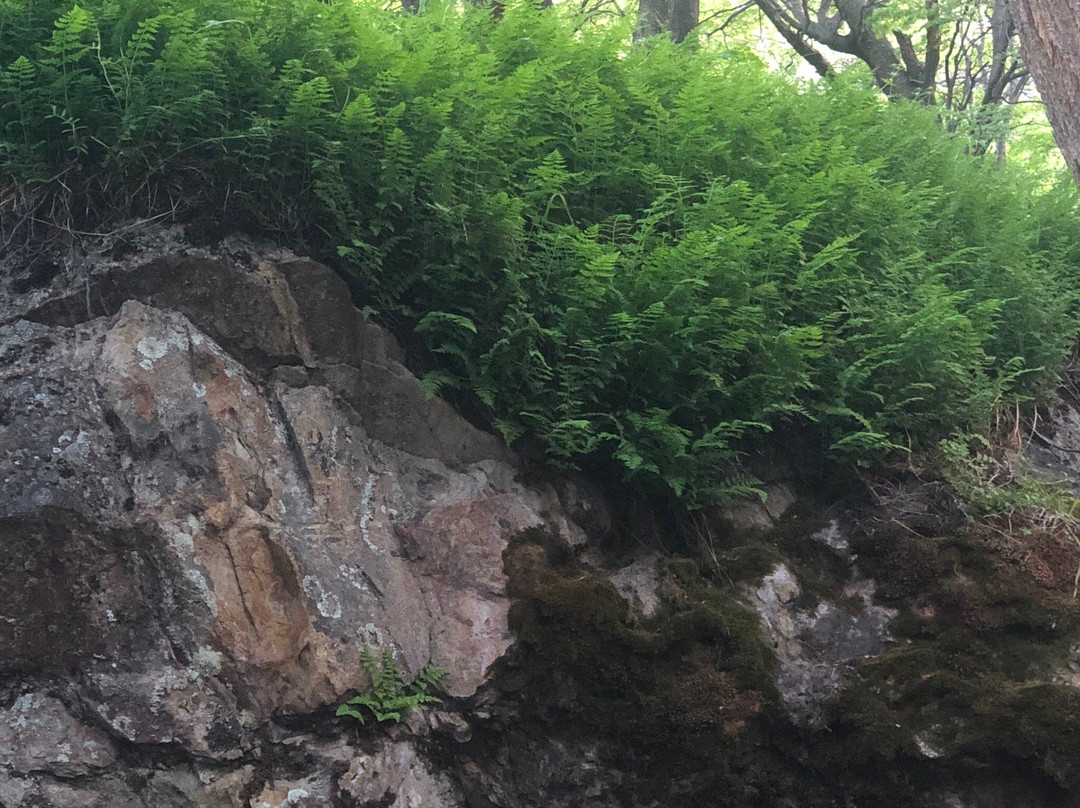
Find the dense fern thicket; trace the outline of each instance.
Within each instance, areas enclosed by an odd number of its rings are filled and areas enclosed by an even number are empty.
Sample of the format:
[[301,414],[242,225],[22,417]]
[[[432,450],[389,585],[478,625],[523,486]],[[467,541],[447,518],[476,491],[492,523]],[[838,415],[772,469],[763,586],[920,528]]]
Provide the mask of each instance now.
[[344,265],[378,295],[377,308],[408,320],[445,365],[425,379],[431,392],[449,384],[475,392],[509,440],[524,439],[560,463],[593,456],[614,458],[632,479],[676,493],[690,506],[716,501],[746,485],[736,473],[739,442],[792,419],[820,432],[833,457],[859,461],[980,425],[1001,401],[1046,393],[1076,332],[1076,209],[1072,191],[965,155],[964,142],[944,136],[930,111],[884,101],[856,75],[802,88],[771,74],[749,52],[663,44],[630,48],[628,28],[587,24],[563,10],[511,3],[497,24],[486,11],[431,4],[415,17],[341,0],[89,0],[77,6],[46,0],[0,0],[0,211],[5,238],[17,244],[40,219],[88,231],[124,217],[194,209],[213,215],[231,209],[290,240],[337,248]]

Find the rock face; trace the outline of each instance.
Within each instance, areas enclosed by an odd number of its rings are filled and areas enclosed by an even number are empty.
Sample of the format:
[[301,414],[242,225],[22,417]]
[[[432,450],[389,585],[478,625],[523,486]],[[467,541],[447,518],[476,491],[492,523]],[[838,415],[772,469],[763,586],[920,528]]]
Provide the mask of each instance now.
[[[869,487],[879,502],[808,503],[803,488],[821,472],[806,447],[747,459],[768,496],[764,502],[686,516],[621,490],[609,501],[581,477],[529,483],[513,454],[438,398],[427,399],[394,339],[355,309],[346,284],[325,267],[291,253],[235,238],[206,251],[186,244],[175,229],[152,229],[77,259],[39,255],[0,264],[0,614],[0,808],[640,808],[673,805],[742,808],[1074,808],[1080,804],[1080,606],[1074,594],[1080,530],[1036,514],[969,524],[949,483],[904,473]],[[389,652],[406,680],[433,664],[445,669],[442,706],[406,713],[397,725],[334,717],[335,706],[372,684],[360,658],[365,646]],[[1028,454],[1046,476],[1079,475],[1080,413],[1062,403]]]
[[[0,716],[0,805],[326,805],[395,797],[379,805],[449,805],[449,790],[398,745],[363,760],[337,749],[321,783],[273,784],[284,772],[256,773],[247,761],[257,759],[271,718],[325,712],[368,681],[359,659],[363,645],[391,650],[406,677],[433,663],[448,671],[442,687],[452,697],[470,697],[511,642],[502,552],[512,534],[541,525],[573,539],[581,536],[552,489],[518,484],[514,458],[496,439],[470,426],[440,399],[426,399],[394,340],[355,310],[344,282],[318,263],[238,242],[213,254],[182,248],[159,231],[122,263],[88,257],[51,290],[7,297],[0,335],[0,679],[11,706]],[[116,743],[175,751],[199,761],[133,786],[118,771]]]
[[[840,594],[847,602],[843,607],[829,599],[802,603],[803,588],[785,563],[780,563],[754,587],[748,588],[746,599],[761,617],[763,628],[775,648],[779,664],[776,687],[790,715],[798,725],[821,728],[828,703],[843,687],[850,672],[850,663],[879,654],[893,639],[887,627],[898,612],[874,602],[874,581],[859,576],[855,568]],[[810,537],[833,550],[844,562],[851,563],[849,547],[838,524],[834,522]]]

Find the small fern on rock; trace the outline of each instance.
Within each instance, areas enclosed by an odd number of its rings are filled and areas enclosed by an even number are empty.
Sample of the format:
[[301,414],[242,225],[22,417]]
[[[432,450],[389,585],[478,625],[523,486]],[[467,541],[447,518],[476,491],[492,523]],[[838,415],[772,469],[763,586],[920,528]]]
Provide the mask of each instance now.
[[336,712],[336,716],[351,716],[362,724],[366,724],[366,717],[361,708],[366,708],[380,723],[389,721],[400,722],[404,712],[422,705],[440,703],[441,699],[428,692],[430,688],[434,688],[446,674],[446,670],[430,665],[421,670],[412,681],[406,682],[390,651],[385,649],[380,658],[368,645],[361,651],[361,660],[372,681],[370,690],[339,706]]

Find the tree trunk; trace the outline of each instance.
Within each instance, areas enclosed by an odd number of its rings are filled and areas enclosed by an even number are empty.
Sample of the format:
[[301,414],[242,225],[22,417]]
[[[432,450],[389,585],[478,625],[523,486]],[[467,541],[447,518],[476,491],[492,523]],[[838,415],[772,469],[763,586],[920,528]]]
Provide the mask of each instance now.
[[1072,172],[1080,179],[1080,0],[1010,0],[1012,15],[1019,31],[1023,57],[1041,95],[1057,141]]
[[698,23],[700,15],[700,0],[639,0],[638,26],[634,36],[635,42],[667,31],[674,42],[682,42]]

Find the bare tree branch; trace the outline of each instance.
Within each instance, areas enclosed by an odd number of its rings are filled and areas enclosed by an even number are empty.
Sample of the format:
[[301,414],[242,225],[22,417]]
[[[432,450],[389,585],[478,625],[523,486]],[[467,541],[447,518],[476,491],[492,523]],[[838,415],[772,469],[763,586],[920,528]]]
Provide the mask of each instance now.
[[803,29],[791,24],[791,20],[780,8],[774,0],[754,0],[757,6],[770,21],[778,32],[801,57],[823,77],[832,78],[835,74],[831,65],[821,52],[815,49],[806,36]]
[[908,73],[914,76],[921,76],[923,70],[923,66],[917,55],[912,38],[899,29],[894,29],[893,34],[899,44],[901,56],[903,60]]

